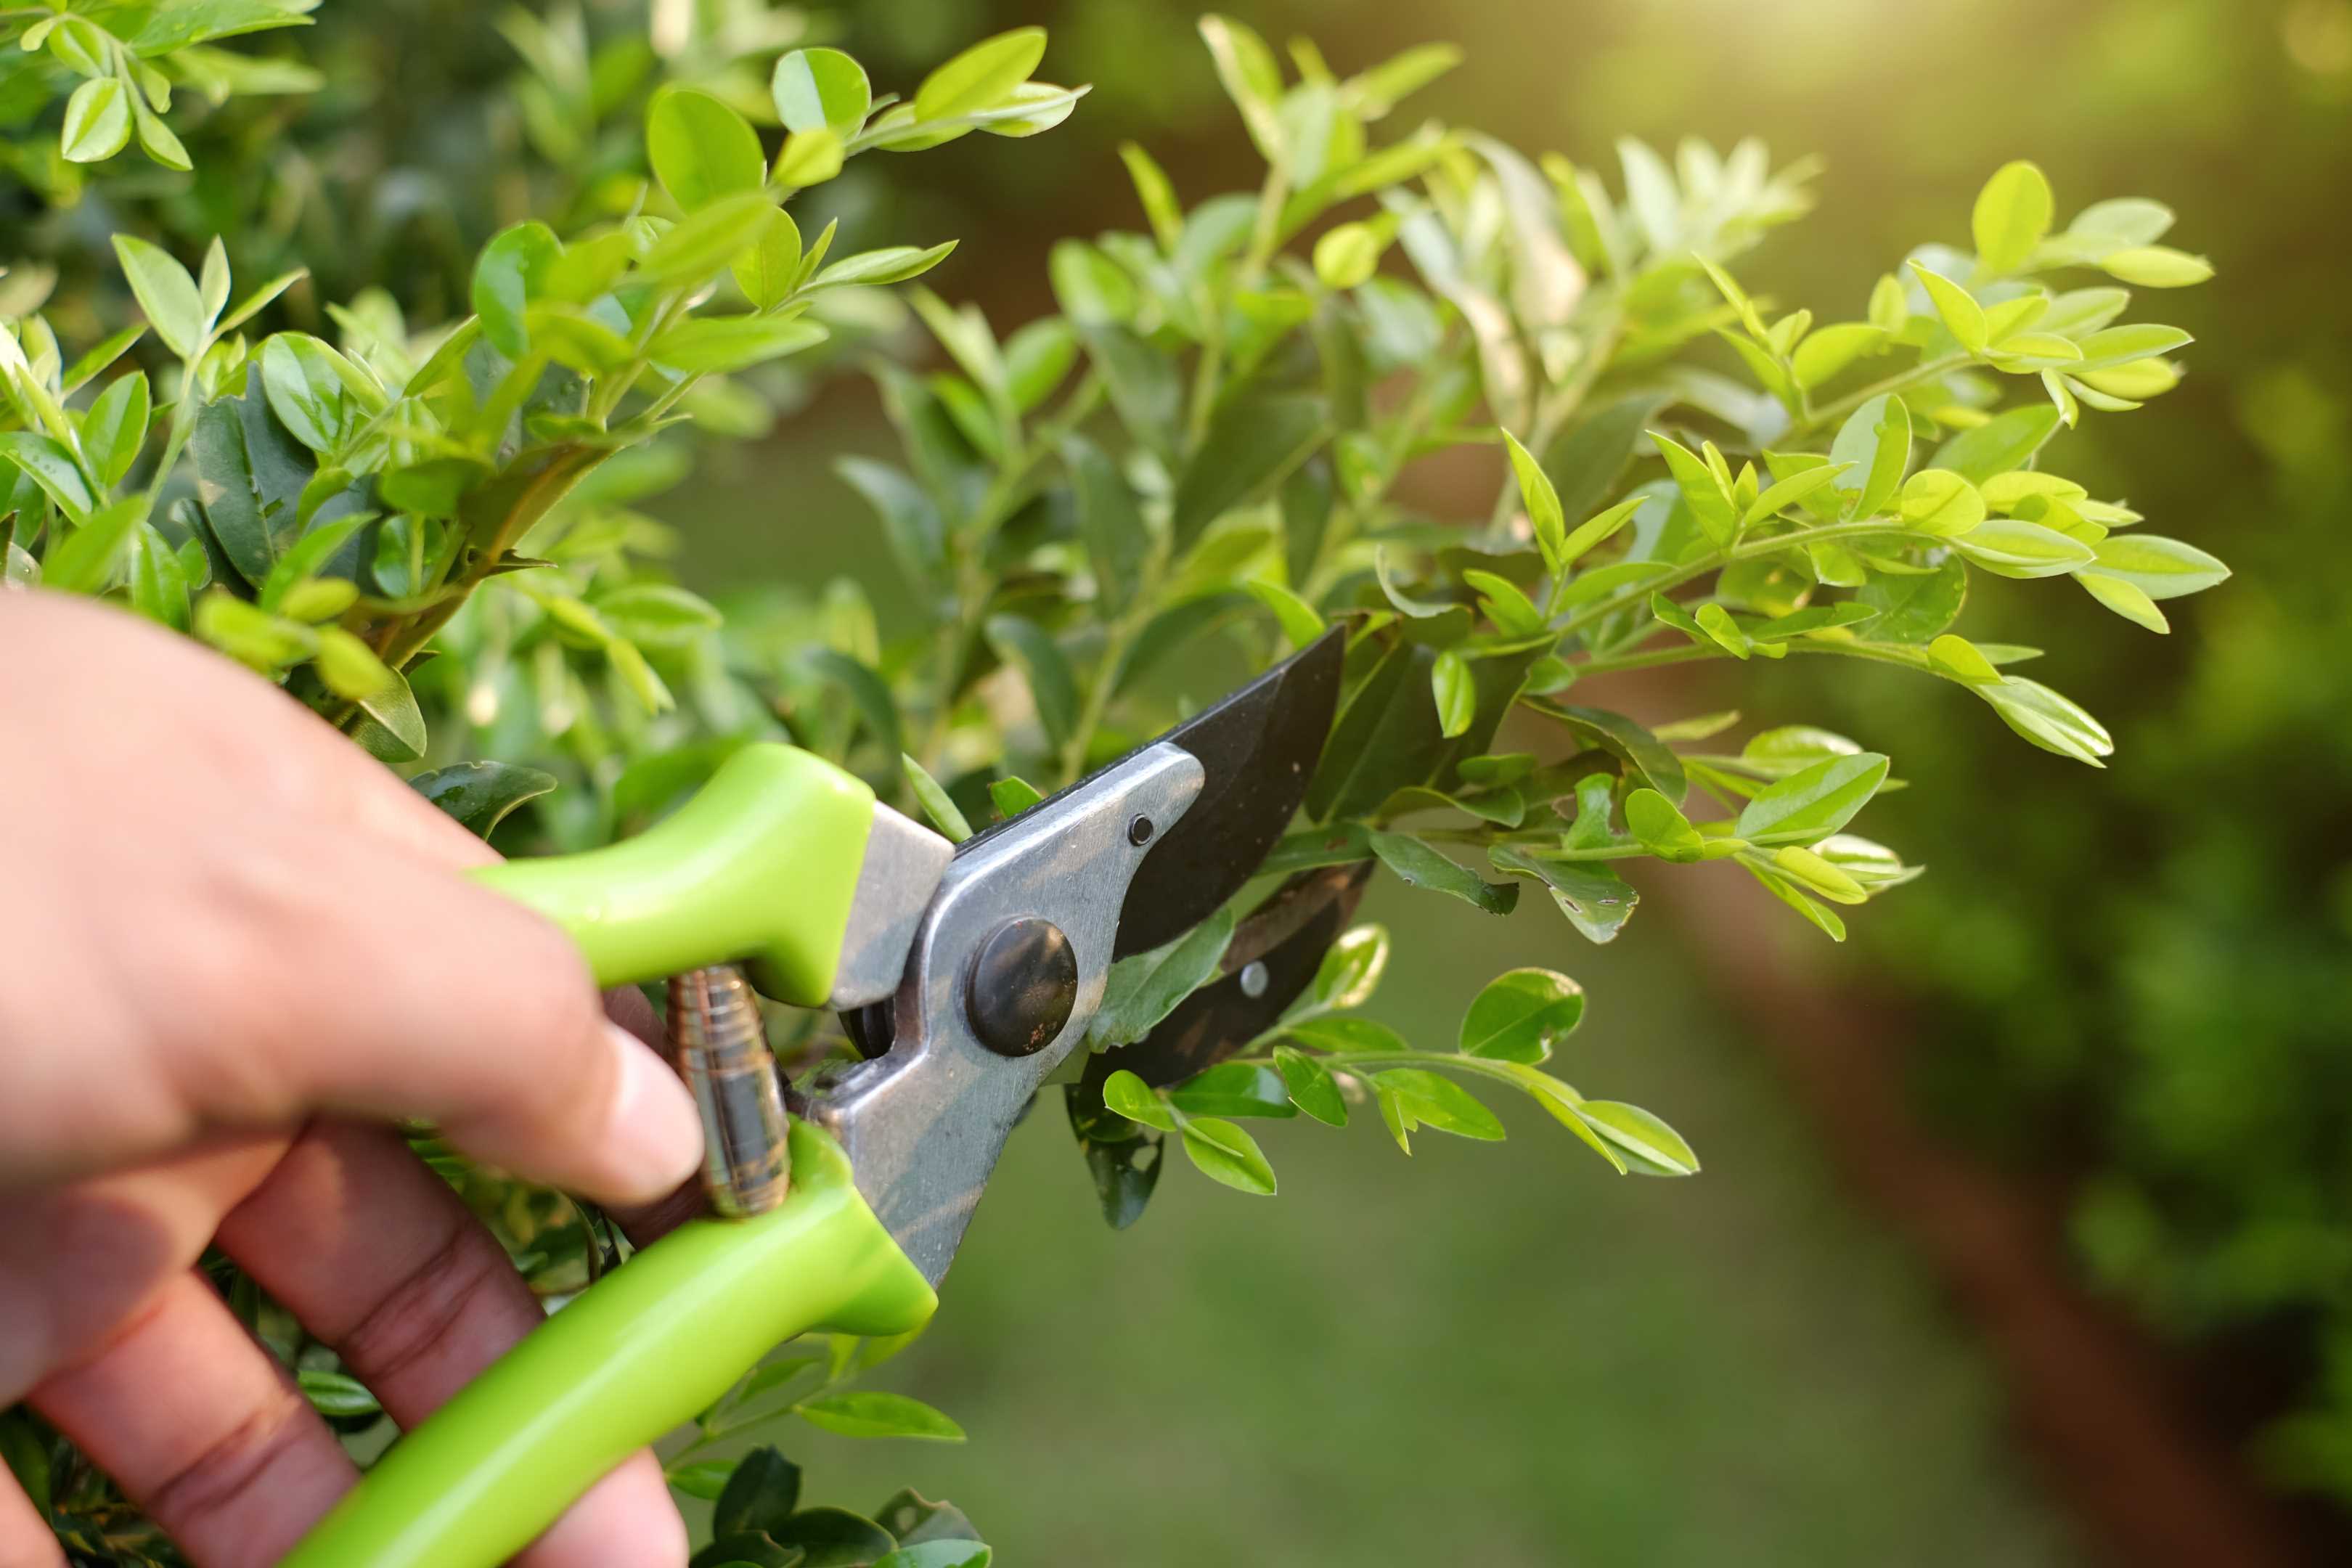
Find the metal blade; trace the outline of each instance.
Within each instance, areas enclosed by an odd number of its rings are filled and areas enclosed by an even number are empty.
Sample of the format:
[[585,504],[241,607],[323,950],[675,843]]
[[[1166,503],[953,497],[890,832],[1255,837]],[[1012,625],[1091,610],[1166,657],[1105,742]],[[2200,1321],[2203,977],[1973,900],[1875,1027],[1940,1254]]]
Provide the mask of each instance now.
[[1372,871],[1372,861],[1302,871],[1287,880],[1238,924],[1220,965],[1223,978],[1194,992],[1141,1040],[1096,1055],[1088,1064],[1086,1080],[1097,1088],[1113,1070],[1131,1070],[1155,1087],[1180,1082],[1220,1062],[1271,1026],[1312,981],[1328,947],[1347,929]]
[[1345,633],[1338,628],[1151,743],[1174,742],[1202,760],[1208,774],[1201,795],[1151,849],[1129,885],[1115,943],[1114,958],[1161,946],[1208,917],[1246,883],[1289,822],[1306,795],[1332,723],[1341,681]]

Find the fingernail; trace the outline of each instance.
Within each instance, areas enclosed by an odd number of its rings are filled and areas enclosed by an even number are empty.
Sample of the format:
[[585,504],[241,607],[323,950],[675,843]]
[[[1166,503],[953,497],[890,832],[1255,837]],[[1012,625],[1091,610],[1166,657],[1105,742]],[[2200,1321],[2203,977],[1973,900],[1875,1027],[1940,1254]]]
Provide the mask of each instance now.
[[666,1195],[698,1169],[701,1159],[704,1130],[688,1089],[661,1058],[621,1026],[608,1024],[605,1034],[617,1059],[616,1088],[605,1143],[614,1179],[627,1190],[613,1194],[623,1201],[649,1202]]

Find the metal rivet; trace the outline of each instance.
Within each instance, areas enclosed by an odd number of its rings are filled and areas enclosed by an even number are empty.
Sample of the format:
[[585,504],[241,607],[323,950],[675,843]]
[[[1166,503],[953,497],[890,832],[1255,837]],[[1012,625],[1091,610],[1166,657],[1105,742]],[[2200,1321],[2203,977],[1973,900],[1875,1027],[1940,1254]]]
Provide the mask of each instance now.
[[1263,996],[1268,989],[1270,975],[1264,962],[1254,961],[1244,966],[1239,974],[1240,988],[1245,997],[1255,999]]
[[990,1049],[1005,1056],[1025,1056],[1045,1048],[1059,1036],[1074,1011],[1078,982],[1077,962],[1066,935],[1049,921],[1031,917],[1006,921],[981,942],[967,980],[966,1014],[976,1037]]
[[1131,845],[1139,847],[1149,843],[1155,833],[1155,826],[1148,816],[1138,815],[1129,822],[1128,828],[1128,838]]

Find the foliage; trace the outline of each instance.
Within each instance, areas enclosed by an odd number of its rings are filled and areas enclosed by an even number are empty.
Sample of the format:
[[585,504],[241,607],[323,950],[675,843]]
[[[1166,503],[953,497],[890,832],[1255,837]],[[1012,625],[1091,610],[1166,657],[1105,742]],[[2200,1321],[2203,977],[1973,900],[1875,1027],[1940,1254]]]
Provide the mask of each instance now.
[[[741,110],[742,61],[777,44],[691,58],[656,85],[649,55],[559,24],[512,20],[541,213],[501,226],[465,272],[464,305],[371,287],[320,312],[334,335],[260,326],[300,300],[292,269],[238,293],[229,245],[215,238],[193,272],[168,247],[120,232],[112,247],[146,324],[100,333],[70,363],[34,298],[0,342],[11,412],[0,437],[9,581],[112,596],[271,675],[451,808],[515,846],[584,847],[643,825],[749,740],[784,738],[838,761],[959,837],[1157,732],[1204,681],[1347,626],[1347,692],[1300,829],[1276,849],[1268,874],[1375,858],[1405,882],[1501,914],[1535,881],[1588,940],[1612,941],[1639,903],[1620,862],[1733,860],[1816,927],[1916,874],[1893,851],[1845,830],[1890,780],[1890,760],[1826,730],[1787,723],[1715,749],[1735,714],[1654,725],[1568,698],[1588,678],[1687,660],[1816,656],[1888,667],[1961,685],[2032,744],[2095,765],[2113,748],[2088,712],[2009,669],[2035,650],[1953,634],[1972,576],[2074,577],[2100,605],[2161,630],[2158,600],[2213,584],[2227,570],[2041,464],[2058,429],[2168,391],[2185,332],[2122,321],[2127,289],[2053,283],[2085,268],[2147,288],[2199,281],[2204,263],[2160,244],[2171,216],[2148,201],[2099,202],[2057,230],[2049,185],[2030,163],[2002,168],[1977,200],[1969,249],[1920,247],[1850,321],[1773,311],[1727,268],[1808,204],[1804,166],[1771,170],[1762,145],[1621,148],[1622,197],[1591,171],[1433,121],[1380,142],[1381,124],[1455,57],[1429,47],[1344,79],[1300,43],[1293,80],[1247,26],[1211,16],[1201,33],[1268,174],[1260,188],[1185,205],[1143,149],[1124,150],[1146,227],[1055,245],[1049,270],[1059,311],[1001,339],[979,311],[916,288],[908,298],[948,368],[875,367],[907,463],[843,458],[917,590],[917,625],[888,637],[858,584],[761,585],[720,609],[661,569],[669,531],[635,510],[691,466],[694,439],[757,434],[799,384],[775,367],[898,326],[885,287],[936,267],[950,246],[886,245],[845,256],[781,205],[863,153],[1050,130],[1084,93],[1034,81],[1045,36],[1024,28],[974,45],[894,100],[845,53],[801,47],[773,61],[762,128]],[[1419,1051],[1356,1009],[1377,984],[1386,937],[1367,927],[1342,940],[1306,998],[1238,1059],[1162,1092],[1118,1073],[1069,1110],[1114,1222],[1139,1213],[1169,1134],[1212,1179],[1255,1194],[1276,1183],[1240,1116],[1344,1121],[1366,1097],[1403,1150],[1414,1130],[1502,1135],[1465,1079],[1527,1091],[1616,1170],[1689,1174],[1698,1160],[1655,1115],[1576,1090],[1540,1068],[1582,1015],[1582,992],[1550,970],[1515,970],[1479,993],[1453,1051]],[[764,1449],[725,1475],[691,1455],[779,1406],[837,1433],[960,1436],[936,1411],[840,1384],[894,1348],[839,1344],[772,1363],[706,1417],[673,1479],[716,1495],[744,1561],[788,1560],[801,1536],[835,1531],[834,1561],[948,1561],[908,1531],[798,1506],[796,1473]],[[612,1259],[599,1215],[452,1165],[550,1291],[577,1289]],[[1136,1037],[1213,973],[1231,916],[1116,971],[1101,1041]],[[1412,500],[1418,466],[1465,449],[1501,481],[1483,520],[1431,517]],[[810,1058],[845,1047],[829,1021],[804,1015],[782,1026]],[[354,1401],[331,1365],[304,1363],[315,1400]],[[60,1526],[112,1528],[103,1495]]]

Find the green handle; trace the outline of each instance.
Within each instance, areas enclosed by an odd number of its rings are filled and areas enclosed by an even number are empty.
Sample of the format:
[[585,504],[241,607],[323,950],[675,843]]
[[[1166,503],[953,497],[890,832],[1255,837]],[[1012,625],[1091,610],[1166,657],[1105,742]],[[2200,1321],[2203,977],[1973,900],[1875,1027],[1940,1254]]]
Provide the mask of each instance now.
[[873,817],[874,794],[863,781],[808,752],[777,743],[756,743],[733,753],[686,805],[643,834],[603,848],[572,855],[520,859],[479,869],[477,879],[546,915],[576,940],[602,986],[634,984],[724,962],[748,962],[758,988],[778,1000],[803,1005],[822,1005],[832,987]]
[[546,1529],[566,1507],[622,1459],[707,1407],[779,1342],[813,1329],[872,1335],[908,1332],[929,1320],[937,1297],[855,1191],[846,1157],[820,1129],[794,1123],[793,1191],[781,1208],[746,1222],[694,1221],[646,1249],[557,1312],[415,1430],[403,1437],[281,1564],[281,1568],[495,1568]]

